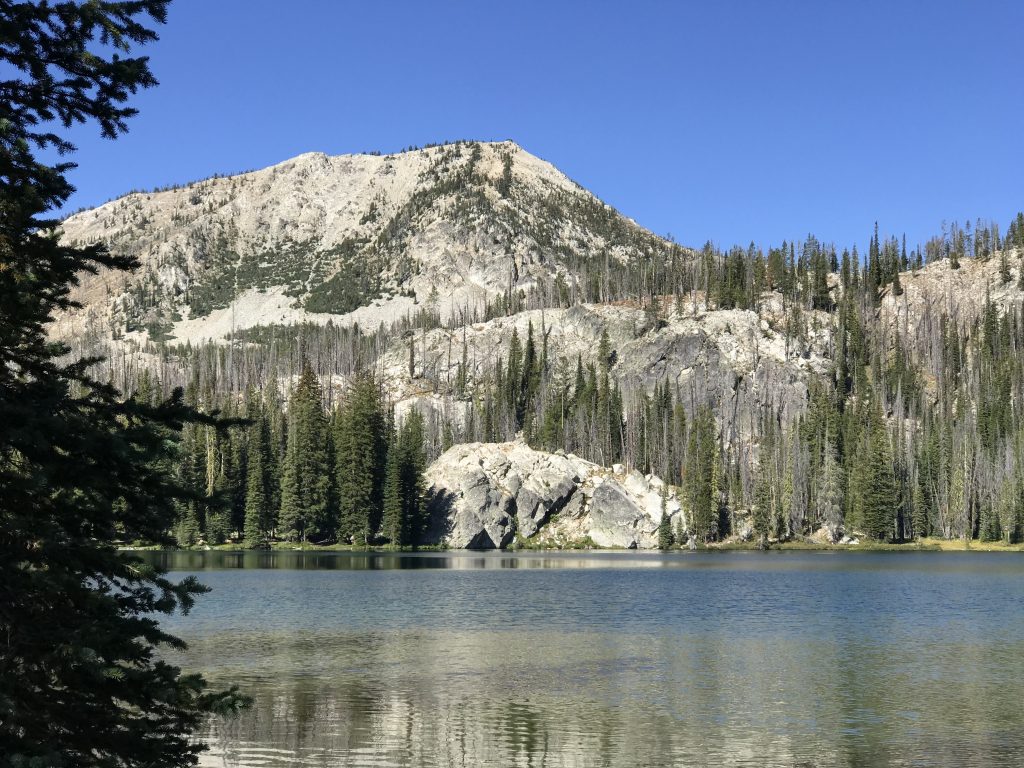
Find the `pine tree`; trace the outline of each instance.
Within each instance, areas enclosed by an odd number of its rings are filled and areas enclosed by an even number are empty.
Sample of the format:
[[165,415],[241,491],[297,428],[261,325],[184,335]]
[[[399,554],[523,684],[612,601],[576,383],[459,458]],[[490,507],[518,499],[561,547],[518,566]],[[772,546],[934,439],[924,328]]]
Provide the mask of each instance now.
[[661,499],[661,515],[658,530],[658,547],[662,550],[667,550],[671,548],[674,542],[670,518],[667,511],[668,486],[664,485],[662,490]]
[[709,407],[703,406],[695,417],[691,430],[687,454],[686,476],[689,499],[692,511],[692,522],[694,535],[703,542],[715,538],[717,527],[718,502],[716,497],[715,470],[717,447],[715,437],[715,426],[714,417]]
[[328,444],[327,418],[324,412],[320,383],[308,362],[304,360],[302,372],[296,388],[289,401],[287,446],[283,470],[279,527],[284,536],[291,541],[301,541],[330,538],[336,529],[331,507],[331,466]]
[[603,327],[599,338],[598,351],[598,361],[602,375],[607,375],[614,363],[614,353],[612,349],[608,332],[606,327]]
[[898,270],[893,274],[892,285],[892,292],[893,296],[901,296],[904,292],[900,279],[900,274]]
[[422,415],[417,409],[412,409],[407,415],[400,429],[394,431],[388,445],[383,494],[383,509],[382,534],[395,547],[419,544],[427,524],[423,502],[423,474],[427,465],[423,447],[424,437],[424,421]]
[[425,516],[424,497],[424,475],[426,468],[426,456],[424,450],[424,420],[421,412],[417,409],[412,409],[407,415],[399,433],[399,477],[403,515],[409,544],[416,545],[420,543],[428,522]]
[[755,488],[755,498],[752,513],[752,527],[759,549],[765,549],[772,531],[772,521],[774,517],[774,498],[772,481],[768,457],[765,448],[761,448],[761,456]]
[[385,416],[379,388],[371,374],[362,373],[356,376],[345,402],[337,415],[334,432],[336,485],[339,499],[339,537],[360,544],[368,543],[377,533],[380,528],[387,443]]
[[517,422],[529,431],[528,417],[532,412],[531,406],[539,388],[542,373],[540,356],[537,354],[532,320],[528,326],[527,342],[524,349],[522,379],[519,390],[519,399],[517,405]]
[[790,438],[783,435],[781,447],[784,456],[779,494],[779,502],[776,512],[776,519],[772,521],[775,535],[780,541],[788,539],[791,534],[790,523],[790,516],[794,501],[794,468],[792,452],[786,444]]
[[842,493],[842,473],[830,435],[826,435],[824,446],[819,478],[819,485],[816,495],[816,511],[818,518],[827,529],[832,540],[837,540],[842,529],[844,517],[844,507]]
[[1010,283],[1012,279],[1012,274],[1007,253],[1005,249],[1000,252],[999,272],[1001,283],[1006,284]]
[[863,498],[862,523],[865,532],[873,538],[883,540],[891,538],[893,529],[893,521],[898,503],[898,491],[894,476],[892,453],[888,434],[881,416],[880,409],[875,405],[869,430],[867,454],[865,458]]
[[403,503],[402,482],[402,470],[403,458],[397,435],[393,433],[388,445],[383,496],[382,525],[382,535],[392,546],[399,547],[409,544],[409,526],[405,515],[406,509]]
[[265,547],[268,543],[273,526],[273,497],[270,481],[270,465],[271,439],[269,425],[263,408],[258,404],[254,393],[250,393],[249,400],[248,416],[252,421],[248,431],[247,454],[248,470],[245,487],[245,509],[243,535],[246,545],[251,548]]
[[507,365],[505,369],[505,374],[503,398],[503,411],[513,416],[516,431],[521,427],[519,404],[521,399],[521,390],[523,379],[523,350],[517,329],[513,328],[509,349]]
[[930,529],[926,496],[923,480],[919,477],[912,483],[911,514],[911,522],[914,538],[920,538],[930,536]]
[[0,656],[0,763],[11,766],[150,766],[160,768],[191,764],[203,745],[192,738],[209,712],[243,703],[235,693],[211,694],[200,675],[184,675],[157,652],[183,644],[160,628],[157,615],[188,610],[204,588],[191,576],[175,583],[159,570],[113,547],[113,539],[164,542],[178,512],[196,495],[166,470],[184,423],[227,427],[187,406],[179,389],[158,405],[127,397],[89,374],[93,360],[67,361],[68,347],[49,341],[46,325],[57,310],[72,307],[68,292],[80,272],[137,267],[132,258],[109,255],[103,247],[61,244],[52,214],[70,198],[69,164],[47,165],[38,156],[66,155],[75,148],[56,132],[78,123],[97,123],[106,138],[118,137],[135,111],[124,104],[130,94],[155,84],[146,59],[129,57],[136,47],[157,39],[147,24],[165,21],[166,1],[139,0],[128,3],[0,3],[4,44],[0,48],[0,123],[0,416]]

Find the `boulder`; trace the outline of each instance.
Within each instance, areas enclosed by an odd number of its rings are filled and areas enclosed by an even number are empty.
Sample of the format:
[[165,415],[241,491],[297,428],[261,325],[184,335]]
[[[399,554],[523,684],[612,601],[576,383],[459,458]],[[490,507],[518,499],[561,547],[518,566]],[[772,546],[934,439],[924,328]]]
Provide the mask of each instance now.
[[499,444],[466,444],[453,447],[432,464],[426,474],[430,523],[427,538],[429,543],[446,545],[453,548],[481,549],[504,548],[512,542],[517,532],[524,537],[533,536],[554,511],[561,509],[575,492],[579,481],[578,459],[532,450],[522,441]]
[[[437,459],[426,472],[430,521],[427,543],[455,548],[478,549],[506,548],[518,537],[551,546],[588,544],[607,548],[652,548],[657,546],[657,529],[662,513],[664,484],[659,478],[634,472],[611,471],[571,455],[533,450],[521,440],[505,443],[474,443],[454,446]],[[664,499],[665,512],[673,519],[682,512],[672,491]]]

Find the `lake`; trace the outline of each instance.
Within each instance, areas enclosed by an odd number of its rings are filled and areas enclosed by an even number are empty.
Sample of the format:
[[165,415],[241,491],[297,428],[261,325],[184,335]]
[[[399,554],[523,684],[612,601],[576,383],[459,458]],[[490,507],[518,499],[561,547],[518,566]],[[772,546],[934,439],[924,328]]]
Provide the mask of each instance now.
[[253,708],[235,719],[212,721],[202,735],[212,744],[202,763],[225,766],[1020,766],[1024,762],[1024,558],[1009,553],[525,553],[429,553],[174,552],[145,554],[175,571],[196,573],[212,590],[189,615],[164,622],[191,645],[175,661],[218,682],[235,682],[256,699]]

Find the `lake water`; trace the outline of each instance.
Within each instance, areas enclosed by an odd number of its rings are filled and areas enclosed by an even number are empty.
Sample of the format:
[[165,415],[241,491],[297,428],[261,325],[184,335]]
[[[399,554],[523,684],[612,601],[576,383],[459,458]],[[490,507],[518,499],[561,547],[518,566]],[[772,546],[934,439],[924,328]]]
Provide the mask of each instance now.
[[576,553],[554,554],[463,553],[397,554],[184,552],[147,554],[176,571],[195,572],[211,589],[189,616],[166,622],[191,648],[176,661],[219,682],[235,681],[256,700],[253,708],[236,719],[212,721],[203,735],[212,744],[204,765],[243,766],[1024,766],[1024,558],[1006,553]]

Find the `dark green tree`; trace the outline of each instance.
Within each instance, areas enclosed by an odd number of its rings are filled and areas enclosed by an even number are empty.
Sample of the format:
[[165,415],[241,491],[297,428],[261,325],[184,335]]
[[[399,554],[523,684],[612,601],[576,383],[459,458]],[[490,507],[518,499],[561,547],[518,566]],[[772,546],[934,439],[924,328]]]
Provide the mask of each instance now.
[[355,379],[345,401],[336,417],[334,433],[336,475],[339,509],[339,537],[360,544],[368,543],[380,529],[387,445],[386,418],[379,387],[373,377],[367,373],[360,373]]
[[399,476],[404,519],[409,543],[415,545],[420,543],[427,523],[423,501],[424,493],[424,475],[426,468],[426,457],[424,449],[425,423],[422,413],[416,409],[412,409],[405,418],[398,436],[399,454]]
[[246,545],[251,548],[265,547],[268,543],[274,526],[274,511],[271,481],[271,439],[270,428],[264,407],[251,391],[249,398],[248,417],[252,422],[248,430],[248,439],[246,451],[248,469],[245,487],[244,519],[243,536]]
[[382,510],[382,535],[393,547],[402,547],[409,543],[409,526],[405,516],[405,507],[402,490],[402,457],[396,434],[392,434],[387,453]]
[[325,540],[334,535],[336,524],[332,510],[331,463],[327,418],[324,412],[320,382],[306,360],[298,383],[288,403],[288,436],[282,476],[281,507],[278,524],[281,533],[290,541]]
[[864,531],[873,538],[883,540],[891,538],[895,513],[899,504],[898,491],[894,475],[893,456],[888,434],[879,407],[874,406],[868,437],[868,450],[864,458],[861,521]]
[[667,511],[667,501],[668,489],[667,485],[663,487],[661,499],[661,515],[658,528],[658,548],[664,551],[671,548],[674,542],[674,538],[670,518]]
[[177,766],[194,764],[202,745],[191,738],[207,713],[243,703],[235,692],[211,693],[200,676],[184,674],[157,654],[160,647],[181,648],[184,643],[160,629],[157,615],[188,609],[204,588],[192,577],[175,583],[157,569],[113,547],[113,540],[165,541],[177,513],[193,496],[166,470],[184,423],[227,426],[188,407],[180,389],[159,404],[122,396],[114,387],[90,377],[91,359],[66,362],[67,346],[48,342],[46,326],[56,310],[73,307],[68,290],[82,271],[134,268],[137,262],[96,245],[79,247],[60,242],[52,214],[73,192],[66,176],[71,164],[48,165],[36,156],[42,150],[64,155],[75,148],[56,131],[95,121],[109,139],[123,133],[134,110],[125,104],[131,93],[156,84],[145,59],[125,55],[157,37],[148,24],[165,22],[167,3],[162,0],[84,3],[0,2],[0,212],[0,478],[0,766]]
[[383,534],[393,546],[417,545],[420,541],[427,523],[423,501],[423,476],[426,466],[426,459],[424,451],[424,419],[418,409],[411,409],[399,429],[392,432],[392,438],[388,446],[383,495]]
[[694,535],[703,542],[716,538],[718,518],[718,490],[716,486],[716,466],[718,462],[715,421],[710,407],[702,406],[694,418],[687,449],[686,476],[688,496],[692,511],[692,525]]

